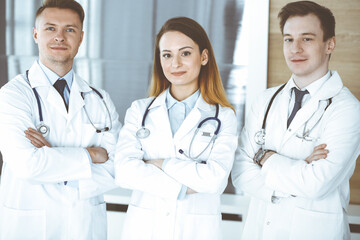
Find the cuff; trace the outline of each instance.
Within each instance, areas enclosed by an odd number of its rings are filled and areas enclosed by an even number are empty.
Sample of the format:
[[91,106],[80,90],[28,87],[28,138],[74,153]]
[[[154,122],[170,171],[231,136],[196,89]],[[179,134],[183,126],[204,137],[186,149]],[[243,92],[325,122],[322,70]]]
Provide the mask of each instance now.
[[168,162],[170,159],[171,158],[168,158],[164,159],[164,160],[162,164],[161,169],[164,170],[165,166]]
[[185,198],[187,189],[187,186],[184,185],[183,184],[177,199],[179,200],[183,200]]

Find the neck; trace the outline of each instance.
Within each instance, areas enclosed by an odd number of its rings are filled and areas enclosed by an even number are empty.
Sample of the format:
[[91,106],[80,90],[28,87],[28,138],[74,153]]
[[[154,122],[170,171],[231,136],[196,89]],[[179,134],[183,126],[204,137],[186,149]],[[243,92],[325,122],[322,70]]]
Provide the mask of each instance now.
[[65,62],[67,63],[61,62],[46,62],[48,61],[43,62],[40,58],[41,63],[45,65],[48,68],[55,73],[60,77],[64,77],[72,68],[73,62]]
[[300,89],[302,89],[306,87],[312,83],[318,80],[327,74],[328,70],[328,68],[325,69],[314,73],[309,75],[304,76],[300,75],[293,74],[293,78],[296,85]]
[[177,86],[171,85],[170,90],[171,95],[177,100],[179,101],[183,101],[184,100],[190,96],[197,91],[198,87],[197,85],[193,87],[190,88],[189,86]]

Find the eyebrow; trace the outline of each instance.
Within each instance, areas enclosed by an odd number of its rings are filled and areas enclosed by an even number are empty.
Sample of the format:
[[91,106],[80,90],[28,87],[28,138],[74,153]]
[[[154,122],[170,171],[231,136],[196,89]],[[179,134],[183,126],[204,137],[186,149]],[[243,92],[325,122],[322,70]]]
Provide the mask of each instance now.
[[[187,46],[180,48],[179,51],[183,50],[187,48],[193,49],[194,48],[190,46]],[[172,52],[169,50],[165,49],[163,50],[161,51],[163,52]]]
[[[300,35],[305,36],[309,35],[314,36],[318,36],[314,33],[303,33]],[[290,34],[286,34],[282,35],[285,37],[293,36]]]
[[[69,24],[64,26],[66,27],[70,27],[79,29],[79,27],[75,25]],[[57,26],[57,24],[51,23],[45,23],[44,26],[50,26],[48,25],[53,26]]]

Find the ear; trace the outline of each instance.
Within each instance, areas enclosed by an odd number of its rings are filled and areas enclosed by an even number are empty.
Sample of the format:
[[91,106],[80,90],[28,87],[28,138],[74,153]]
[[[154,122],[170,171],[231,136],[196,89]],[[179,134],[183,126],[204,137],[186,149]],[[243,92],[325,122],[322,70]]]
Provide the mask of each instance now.
[[35,43],[38,43],[37,34],[37,32],[36,27],[33,27],[33,36]]
[[80,40],[80,44],[79,44],[80,46],[83,40],[84,32],[84,31],[81,32]]
[[331,38],[327,40],[327,47],[326,52],[327,54],[331,54],[334,50],[336,45],[336,39],[334,35],[332,38],[331,36]]
[[208,62],[208,50],[206,49],[204,49],[201,54],[201,65],[205,66]]

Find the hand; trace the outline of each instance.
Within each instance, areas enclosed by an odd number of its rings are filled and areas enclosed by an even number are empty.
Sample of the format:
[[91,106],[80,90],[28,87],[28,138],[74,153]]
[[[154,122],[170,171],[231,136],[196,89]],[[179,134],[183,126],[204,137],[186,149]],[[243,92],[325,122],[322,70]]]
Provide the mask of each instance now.
[[41,133],[34,129],[30,128],[27,128],[29,129],[24,131],[26,136],[35,147],[40,148],[45,147],[43,146],[51,147],[50,143],[47,141],[45,139],[42,135]]
[[151,164],[157,167],[162,170],[162,165],[164,161],[164,159],[156,159],[154,160],[142,160],[147,164]]
[[261,160],[260,162],[261,166],[263,166],[265,162],[266,162],[269,157],[276,153],[275,151],[268,151]]
[[85,149],[89,152],[92,162],[93,163],[97,164],[100,163],[105,163],[108,159],[108,154],[106,150],[104,148],[100,147],[89,147]]
[[187,188],[186,194],[191,194],[198,193],[196,191],[188,187]]
[[329,153],[329,150],[325,149],[327,145],[325,144],[321,144],[317,146],[316,146],[313,151],[311,155],[306,158],[305,160],[307,163],[311,163],[312,161],[316,161],[320,159],[324,159],[326,158],[328,153]]

